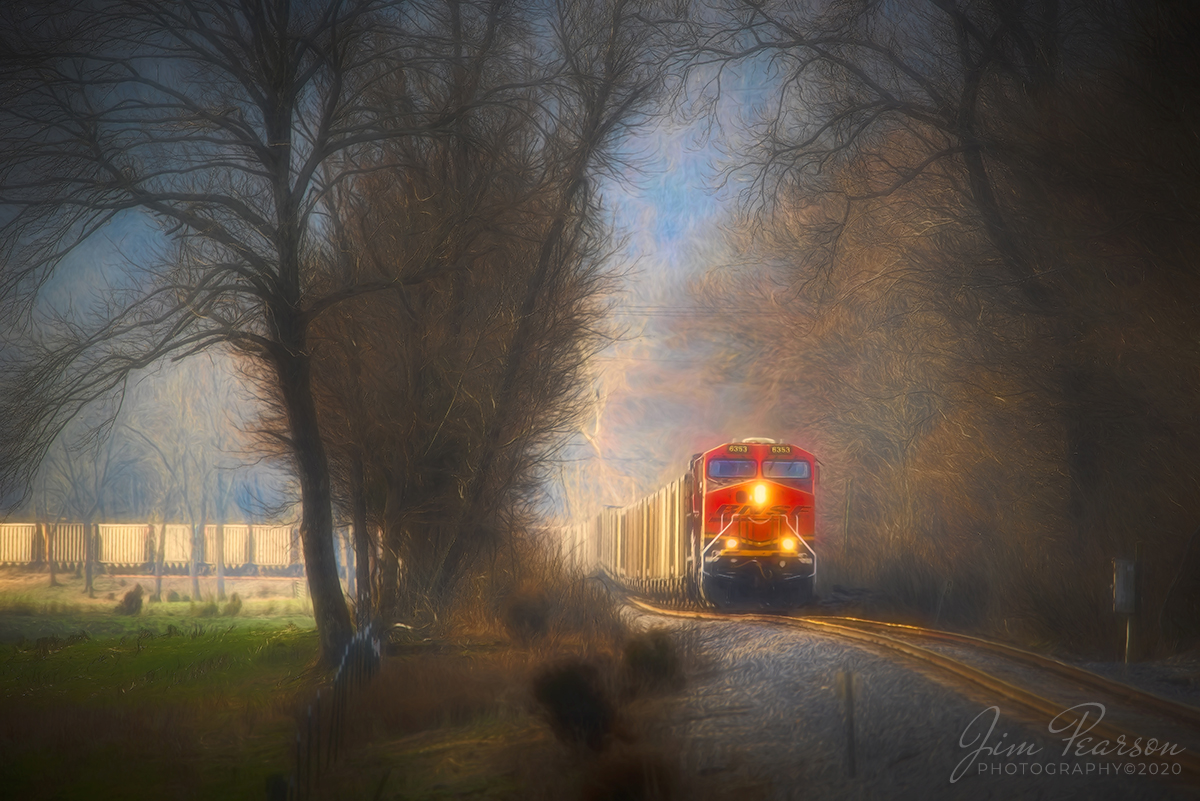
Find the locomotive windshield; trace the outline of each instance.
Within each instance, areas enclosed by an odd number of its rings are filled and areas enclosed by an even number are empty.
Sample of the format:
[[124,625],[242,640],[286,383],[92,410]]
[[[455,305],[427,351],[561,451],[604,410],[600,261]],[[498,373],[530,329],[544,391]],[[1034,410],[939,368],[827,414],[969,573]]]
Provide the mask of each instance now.
[[708,477],[713,478],[750,478],[755,476],[757,471],[757,462],[752,460],[714,459],[708,464]]
[[791,460],[768,460],[763,462],[763,476],[770,478],[803,479],[808,479],[811,475],[810,466],[807,461]]

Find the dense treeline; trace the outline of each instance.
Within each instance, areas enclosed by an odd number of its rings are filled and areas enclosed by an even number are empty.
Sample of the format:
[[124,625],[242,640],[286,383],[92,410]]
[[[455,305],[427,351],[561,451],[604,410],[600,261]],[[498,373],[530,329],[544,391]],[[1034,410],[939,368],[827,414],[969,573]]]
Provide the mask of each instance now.
[[751,163],[758,201],[732,232],[743,263],[765,262],[770,268],[716,271],[696,287],[700,304],[732,304],[754,312],[722,327],[720,370],[738,369],[752,395],[775,410],[775,422],[823,458],[826,581],[873,587],[904,608],[932,618],[1112,653],[1118,637],[1111,601],[1112,559],[1143,554],[1139,624],[1145,647],[1174,646],[1200,635],[1200,547],[1200,428],[1193,410],[1200,390],[1199,143],[1200,15],[1183,3],[909,2],[898,4],[834,3],[798,12],[789,4],[745,4],[724,20],[700,55],[726,63],[766,57],[782,77],[778,113],[759,120]]

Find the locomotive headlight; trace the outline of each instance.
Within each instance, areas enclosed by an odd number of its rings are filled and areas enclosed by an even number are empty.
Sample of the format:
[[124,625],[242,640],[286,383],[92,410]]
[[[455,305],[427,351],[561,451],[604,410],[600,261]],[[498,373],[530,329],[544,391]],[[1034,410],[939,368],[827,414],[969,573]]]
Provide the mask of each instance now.
[[791,537],[786,537],[781,541],[781,545],[783,550],[792,551],[796,549],[797,543],[795,539]]
[[753,494],[754,502],[758,505],[764,505],[767,499],[767,485],[759,483],[754,487]]
[[732,550],[737,548],[738,544],[738,539],[730,537],[725,540],[725,548],[728,550]]

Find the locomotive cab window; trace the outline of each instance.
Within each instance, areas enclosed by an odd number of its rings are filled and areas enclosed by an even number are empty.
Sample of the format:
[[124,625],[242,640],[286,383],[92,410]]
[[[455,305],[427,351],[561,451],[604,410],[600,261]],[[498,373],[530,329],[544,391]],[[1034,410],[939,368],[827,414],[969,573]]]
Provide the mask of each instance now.
[[769,478],[796,479],[811,479],[811,470],[809,462],[798,460],[768,460],[763,462],[763,476]]
[[741,459],[714,459],[708,463],[708,477],[713,478],[753,478],[757,472],[757,461]]

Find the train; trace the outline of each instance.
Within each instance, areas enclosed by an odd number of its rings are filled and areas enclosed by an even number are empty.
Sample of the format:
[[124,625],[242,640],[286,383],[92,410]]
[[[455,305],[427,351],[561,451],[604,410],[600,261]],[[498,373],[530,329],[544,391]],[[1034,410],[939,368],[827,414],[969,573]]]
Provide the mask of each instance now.
[[[49,553],[56,566],[66,569],[83,565],[86,553],[85,536],[90,527],[93,544],[93,562],[105,569],[123,572],[153,572],[161,545],[164,572],[170,574],[187,573],[194,555],[200,574],[215,571],[218,549],[217,524],[207,524],[202,537],[194,538],[191,525],[182,524],[122,524],[61,522],[55,523],[0,523],[0,566],[45,565]],[[286,525],[258,525],[227,523],[221,533],[223,564],[228,575],[304,575],[304,569],[297,528]],[[340,544],[349,542],[349,534],[339,531]]]
[[611,579],[649,597],[726,608],[799,607],[815,601],[817,461],[811,452],[792,444],[764,437],[749,437],[725,443],[693,456],[685,473],[656,492],[625,507],[611,507],[565,531],[566,546],[585,566],[597,568]]

